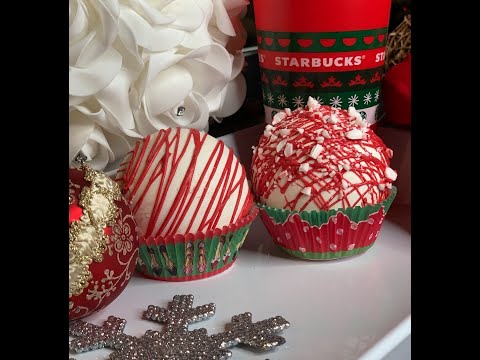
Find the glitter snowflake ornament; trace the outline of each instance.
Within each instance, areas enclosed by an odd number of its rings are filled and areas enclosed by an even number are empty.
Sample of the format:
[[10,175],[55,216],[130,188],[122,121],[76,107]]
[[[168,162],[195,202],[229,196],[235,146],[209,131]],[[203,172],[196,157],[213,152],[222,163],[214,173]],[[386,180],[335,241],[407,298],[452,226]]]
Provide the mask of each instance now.
[[193,307],[193,295],[176,295],[166,308],[150,305],[144,315],[146,319],[166,324],[166,328],[164,332],[149,330],[141,337],[136,337],[128,335],[123,332],[127,321],[111,315],[102,327],[81,320],[70,324],[69,335],[78,337],[70,342],[70,351],[78,353],[103,348],[110,348],[116,350],[109,356],[109,360],[191,360],[195,359],[210,360],[219,360],[226,359],[232,356],[232,352],[228,349],[241,343],[260,350],[270,350],[285,343],[285,338],[274,334],[289,327],[289,323],[282,317],[278,316],[254,323],[252,321],[252,314],[248,312],[233,316],[230,324],[226,324],[226,331],[209,336],[205,328],[189,331],[187,325],[212,317],[215,313],[215,303]]

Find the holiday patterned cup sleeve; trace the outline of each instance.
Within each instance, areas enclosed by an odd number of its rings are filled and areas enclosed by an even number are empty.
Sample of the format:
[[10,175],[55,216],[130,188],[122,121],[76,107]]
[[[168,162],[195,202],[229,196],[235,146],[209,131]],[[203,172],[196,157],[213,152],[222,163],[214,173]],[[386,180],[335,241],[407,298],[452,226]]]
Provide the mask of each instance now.
[[242,245],[248,233],[251,224],[259,212],[258,208],[254,203],[249,213],[237,222],[221,229],[215,229],[204,232],[191,233],[184,235],[178,234],[174,236],[140,238],[139,255],[137,263],[137,271],[149,278],[167,281],[188,281],[210,277],[226,270],[235,262],[239,249]]
[[[322,104],[345,109],[350,106],[355,107],[366,121],[372,124],[376,122],[376,114],[381,94],[380,85],[384,71],[385,49],[387,41],[390,7],[390,1],[380,0],[371,0],[367,3],[351,0],[338,1],[334,0],[313,1],[306,0],[254,0],[255,19],[261,82],[267,123],[271,122],[274,114],[285,108],[295,108],[305,106],[309,95]],[[296,11],[296,15],[292,17],[292,8]]]
[[362,253],[369,249],[376,240],[385,216],[389,209],[397,193],[396,187],[391,188],[388,198],[379,204],[325,211],[304,211],[300,212],[278,209],[259,204],[260,216],[273,240],[281,249],[295,257],[314,260],[326,260],[346,257]]

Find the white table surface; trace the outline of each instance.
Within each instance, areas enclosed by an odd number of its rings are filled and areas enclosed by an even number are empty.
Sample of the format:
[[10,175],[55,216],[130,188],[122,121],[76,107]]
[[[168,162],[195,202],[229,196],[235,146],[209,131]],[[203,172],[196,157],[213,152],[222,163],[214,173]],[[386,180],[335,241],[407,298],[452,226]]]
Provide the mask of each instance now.
[[[260,354],[244,346],[231,348],[233,354],[232,359],[307,360],[311,359],[336,360],[410,359],[411,264],[410,206],[394,202],[375,243],[366,253],[348,259],[327,261],[310,261],[297,259],[287,256],[273,244],[260,218],[256,218],[233,266],[223,273],[210,278],[188,282],[164,282],[144,278],[139,275],[134,276],[118,298],[104,309],[83,319],[100,326],[111,314],[128,320],[125,333],[140,337],[148,329],[161,330],[163,325],[142,319],[143,311],[151,304],[163,307],[177,294],[191,294],[195,295],[194,306],[214,302],[216,306],[215,316],[207,320],[191,325],[190,330],[205,327],[210,335],[222,331],[233,315],[249,311],[253,314],[253,322],[280,315],[290,322],[290,327],[279,334],[285,337],[286,343],[270,352]],[[263,127],[254,127],[221,138],[228,146],[232,146],[243,163],[249,168],[251,153],[250,146],[257,142]],[[112,350],[101,349],[90,352],[70,355],[78,360],[107,359]]]

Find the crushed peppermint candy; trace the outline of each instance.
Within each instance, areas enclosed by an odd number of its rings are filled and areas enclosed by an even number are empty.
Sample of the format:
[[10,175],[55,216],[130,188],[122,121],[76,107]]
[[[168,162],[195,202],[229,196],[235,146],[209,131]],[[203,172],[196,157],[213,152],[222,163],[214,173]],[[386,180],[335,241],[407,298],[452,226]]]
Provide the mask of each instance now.
[[339,120],[337,116],[333,113],[332,113],[328,120],[328,122],[332,124],[336,124]]
[[276,149],[277,153],[279,153],[284,147],[287,144],[287,140],[282,140],[277,144]]
[[363,133],[361,130],[357,129],[353,129],[348,132],[347,132],[345,136],[349,139],[354,140],[362,139],[363,137]]
[[278,177],[281,178],[286,177],[288,175],[288,171],[287,170],[283,170],[282,173],[281,171]]
[[304,172],[304,173],[308,172],[310,168],[310,164],[308,163],[302,163],[299,167],[299,172]]
[[307,106],[309,110],[309,111],[313,111],[315,109],[319,106],[319,102],[315,99],[310,96],[309,95],[307,102]]
[[318,159],[317,158],[319,155],[324,149],[323,145],[317,144],[311,149],[309,156],[314,159]]
[[397,173],[392,169],[393,168],[387,167],[385,171],[385,176],[389,179],[393,181],[395,181],[397,177]]
[[[293,110],[287,109],[276,114],[271,125],[265,125],[264,134],[260,139],[259,146],[265,151],[254,150],[252,162],[252,186],[256,195],[265,200],[268,206],[269,196],[275,196],[276,204],[284,204],[285,208],[301,211],[307,208],[317,207],[323,211],[338,207],[339,202],[344,207],[364,206],[368,204],[377,204],[387,198],[393,181],[397,179],[397,172],[390,168],[389,158],[393,157],[393,153],[370,128],[368,124],[354,107],[350,107],[347,111],[320,104],[310,96],[307,106]],[[274,126],[282,121],[282,125]],[[280,191],[272,191],[276,187]],[[312,198],[301,197],[305,195]]]
[[301,191],[301,193],[307,196],[311,196],[311,187],[304,187]]
[[275,125],[277,124],[286,117],[287,117],[287,114],[284,112],[279,112],[275,114],[272,121],[272,125],[276,126]]
[[291,143],[287,143],[285,147],[284,153],[285,157],[290,157],[293,153],[293,145]]

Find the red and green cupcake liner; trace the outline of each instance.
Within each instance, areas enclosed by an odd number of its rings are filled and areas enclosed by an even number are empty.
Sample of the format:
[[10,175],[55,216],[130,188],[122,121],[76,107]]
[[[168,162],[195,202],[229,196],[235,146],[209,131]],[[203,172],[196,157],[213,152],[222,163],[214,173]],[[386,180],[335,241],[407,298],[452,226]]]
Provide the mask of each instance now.
[[242,246],[251,224],[259,212],[259,208],[254,204],[247,216],[230,225],[219,229],[209,230],[205,232],[190,233],[185,235],[178,234],[174,236],[161,236],[145,238],[140,237],[139,254],[136,270],[146,277],[158,280],[169,281],[188,281],[211,277],[224,271],[233,265],[237,257],[239,249]]
[[295,257],[313,260],[326,260],[344,258],[363,253],[373,245],[377,237],[384,219],[397,193],[397,187],[391,187],[388,198],[379,204],[325,211],[291,211],[283,209],[274,208],[259,204],[261,218],[276,245],[289,254]]

